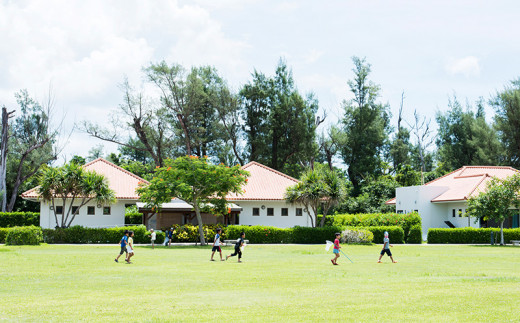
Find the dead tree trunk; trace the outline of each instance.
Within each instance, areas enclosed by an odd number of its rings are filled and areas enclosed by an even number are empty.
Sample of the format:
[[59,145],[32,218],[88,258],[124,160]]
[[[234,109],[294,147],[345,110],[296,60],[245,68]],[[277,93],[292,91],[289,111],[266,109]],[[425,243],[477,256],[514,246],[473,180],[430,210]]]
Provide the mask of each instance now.
[[8,120],[13,116],[14,112],[15,111],[7,112],[5,105],[2,109],[2,116],[1,120],[2,126],[1,136],[0,151],[0,190],[2,201],[2,212],[6,212],[7,201],[6,178],[6,172],[7,164],[6,166],[8,147],[9,133],[8,128],[9,124]]

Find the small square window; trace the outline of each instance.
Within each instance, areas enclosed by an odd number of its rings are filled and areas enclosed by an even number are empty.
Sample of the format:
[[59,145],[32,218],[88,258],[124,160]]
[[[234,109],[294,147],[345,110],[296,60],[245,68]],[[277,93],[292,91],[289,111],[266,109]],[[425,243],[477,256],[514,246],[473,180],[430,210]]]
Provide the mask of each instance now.
[[88,206],[87,209],[87,215],[95,215],[95,207],[93,206]]
[[253,208],[253,212],[252,215],[255,216],[259,216],[260,214],[259,208]]
[[267,208],[267,216],[274,216],[274,208]]
[[63,214],[63,206],[56,206],[56,212],[54,213],[59,214]]
[[110,215],[111,213],[111,207],[103,207],[103,215]]
[[288,216],[288,208],[282,208],[281,211],[281,216]]
[[303,211],[302,208],[296,208],[296,216],[301,216],[303,215]]
[[78,206],[72,206],[72,215],[76,214],[78,210]]

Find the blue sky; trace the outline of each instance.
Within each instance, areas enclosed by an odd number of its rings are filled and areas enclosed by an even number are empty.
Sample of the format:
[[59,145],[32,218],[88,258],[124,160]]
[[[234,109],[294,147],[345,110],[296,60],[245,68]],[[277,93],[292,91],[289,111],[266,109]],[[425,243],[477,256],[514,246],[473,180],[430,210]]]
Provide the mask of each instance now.
[[[372,66],[372,80],[381,85],[381,102],[388,102],[395,117],[403,90],[406,97],[404,107],[405,116],[410,122],[414,109],[433,120],[437,111],[445,111],[449,95],[456,93],[460,100],[474,102],[480,95],[486,99],[513,79],[520,78],[519,1],[260,1],[242,0],[200,1],[44,1],[0,1],[0,105],[15,107],[13,93],[23,87],[42,101],[51,85],[55,98],[57,115],[66,112],[66,126],[87,118],[100,123],[106,122],[123,97],[117,86],[127,76],[134,85],[141,86],[143,65],[163,59],[185,65],[213,64],[236,90],[249,79],[254,68],[271,75],[280,57],[284,57],[292,68],[298,88],[303,92],[314,91],[320,102],[320,108],[328,112],[328,125],[334,123],[341,115],[341,102],[351,97],[346,82],[353,77],[351,56],[365,57]],[[89,149],[102,143],[76,131],[70,138],[63,154],[68,159],[74,154],[86,155]],[[114,151],[116,146],[105,144],[105,152]],[[493,113],[488,107],[488,117]]]

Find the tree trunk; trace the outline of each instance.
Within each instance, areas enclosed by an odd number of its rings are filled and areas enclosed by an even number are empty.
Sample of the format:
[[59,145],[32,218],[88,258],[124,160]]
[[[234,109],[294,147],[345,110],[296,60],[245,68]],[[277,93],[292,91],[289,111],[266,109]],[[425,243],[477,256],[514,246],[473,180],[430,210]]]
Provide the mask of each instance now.
[[2,127],[0,149],[0,193],[2,197],[2,212],[6,212],[7,201],[6,178],[6,170],[7,166],[6,164],[8,148],[8,141],[9,137],[8,126],[8,121],[10,117],[14,114],[14,111],[8,112],[4,105],[2,108],[2,112],[1,123]]
[[504,220],[502,220],[500,224],[500,230],[501,240],[500,245],[502,245],[503,247],[504,243],[503,227]]
[[328,209],[331,207],[329,206],[325,205],[329,203],[327,203],[322,205],[323,215],[321,220],[320,227],[324,227],[325,223],[326,215],[327,217]]
[[193,205],[195,210],[196,216],[198,223],[198,228],[200,239],[201,246],[202,245],[206,245],[206,243],[204,235],[202,219],[200,212],[199,206],[198,205],[196,199],[193,200]]

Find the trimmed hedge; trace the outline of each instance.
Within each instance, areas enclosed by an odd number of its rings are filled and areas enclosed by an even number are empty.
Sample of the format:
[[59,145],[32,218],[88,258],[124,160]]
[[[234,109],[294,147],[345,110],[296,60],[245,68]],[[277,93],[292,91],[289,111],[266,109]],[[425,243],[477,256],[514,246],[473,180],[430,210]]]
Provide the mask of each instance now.
[[139,225],[143,224],[143,214],[137,212],[135,213],[129,213],[125,214],[125,225],[131,225],[131,224],[135,225]]
[[[442,244],[447,243],[470,244],[490,244],[491,231],[495,234],[495,238],[498,238],[498,244],[500,241],[500,228],[450,228],[433,228],[428,230],[427,238],[428,244]],[[520,228],[514,229],[503,229],[504,235],[504,242],[508,243],[512,240],[520,240]],[[496,239],[494,243],[497,243]]]
[[412,226],[409,233],[408,238],[406,242],[410,244],[421,244],[422,242],[422,226],[420,225],[416,225]]
[[[411,228],[415,225],[421,225],[421,219],[418,213],[413,212],[405,214],[391,213],[376,213],[354,214],[338,214],[334,216],[334,225],[339,226],[366,227],[393,226],[398,226],[402,228],[404,232],[404,241],[407,243]],[[375,233],[375,241],[377,241],[378,237]],[[417,242],[409,242],[413,244]]]
[[9,229],[6,237],[5,241],[7,245],[39,245],[43,238],[42,234],[42,230],[40,227],[32,226],[27,226],[23,227],[14,227]]
[[0,212],[0,227],[3,228],[29,226],[40,226],[40,214],[33,212]]
[[404,231],[401,227],[397,226],[372,226],[370,227],[362,227],[362,229],[366,229],[373,233],[374,237],[373,242],[377,244],[383,244],[384,236],[385,231],[389,233],[390,244],[404,244]]
[[0,228],[0,243],[5,243],[5,241],[7,234],[10,229],[8,228]]
[[291,238],[292,228],[281,228],[266,226],[245,226],[233,225],[226,228],[226,236],[230,239],[237,239],[240,235],[241,232],[245,232],[246,239],[253,243],[292,243]]
[[335,237],[335,233],[340,233],[343,231],[341,227],[336,226],[316,227],[318,228],[304,227],[297,226],[288,230],[291,230],[290,238],[288,242],[292,243],[305,244],[316,244],[325,243],[326,240],[331,240],[333,241]]
[[69,228],[43,229],[43,238],[46,243],[90,243],[94,244],[101,243],[118,243],[123,235],[125,230],[134,231],[134,239],[135,243],[150,243],[149,233],[144,226],[134,226],[111,228],[88,228],[80,226],[74,226]]

